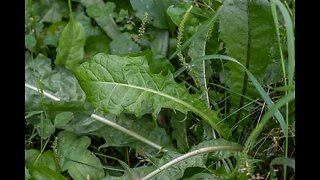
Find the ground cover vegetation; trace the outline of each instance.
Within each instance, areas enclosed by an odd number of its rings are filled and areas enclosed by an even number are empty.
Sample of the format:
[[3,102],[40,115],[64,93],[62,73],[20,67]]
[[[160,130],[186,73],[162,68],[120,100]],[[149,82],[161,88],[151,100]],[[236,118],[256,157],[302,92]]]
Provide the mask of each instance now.
[[25,0],[25,179],[73,179],[77,180],[130,179],[187,179],[295,179],[295,52],[294,48],[295,0],[29,0]]

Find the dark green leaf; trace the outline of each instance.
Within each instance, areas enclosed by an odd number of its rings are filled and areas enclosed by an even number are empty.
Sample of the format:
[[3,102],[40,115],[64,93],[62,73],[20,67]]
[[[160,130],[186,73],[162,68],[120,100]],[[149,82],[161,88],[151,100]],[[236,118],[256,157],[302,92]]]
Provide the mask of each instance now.
[[81,23],[77,22],[72,19],[71,18],[68,24],[67,24],[65,28],[62,32],[61,35],[57,49],[57,54],[55,62],[56,65],[63,65],[68,69],[72,71],[76,67],[80,64],[83,59],[84,55],[85,36],[85,32],[83,27]]
[[155,119],[161,108],[169,108],[178,110],[184,113],[191,111],[197,114],[213,127],[223,136],[228,137],[230,132],[226,124],[219,119],[215,111],[208,109],[206,105],[199,99],[199,95],[193,94],[189,94],[188,89],[175,82],[171,73],[166,76],[151,74],[145,57],[124,57],[102,54],[98,54],[89,62],[84,63],[76,70],[76,76],[83,90],[86,92],[88,100],[96,107],[101,109],[106,112],[110,112],[117,115],[123,112],[133,113],[138,117],[148,113],[152,113]]
[[95,55],[99,53],[106,53],[108,54],[110,50],[109,49],[110,40],[106,35],[102,34],[101,35],[97,35],[88,37],[86,40],[86,44],[84,48],[85,54],[85,59],[90,59]]
[[176,140],[178,149],[181,151],[179,152],[185,152],[187,151],[189,147],[187,131],[189,118],[187,117],[186,116],[186,115],[179,112],[173,113],[175,112],[171,112],[170,126],[172,129],[172,137]]
[[110,44],[109,43],[111,54],[126,54],[135,53],[139,53],[141,49],[139,45],[137,44],[131,39],[129,34],[127,33],[121,33],[115,40],[114,38]]
[[85,180],[89,178],[88,177],[93,180],[97,180],[102,179],[105,175],[105,173],[102,165],[100,161],[93,153],[88,150],[87,150],[81,154],[77,162],[75,162],[72,166],[68,168],[68,171],[70,175],[73,179],[79,180],[81,179]]
[[169,72],[173,72],[174,70],[174,66],[170,63],[168,59],[161,55],[154,55],[152,51],[148,50],[149,51],[144,51],[146,52],[141,55],[145,55],[146,59],[147,59],[150,70],[152,73],[159,74],[159,73],[166,74]]
[[44,44],[46,45],[50,45],[56,47],[57,47],[59,38],[61,35],[61,34],[67,23],[64,21],[60,21],[53,24],[47,29],[45,38],[44,39]]
[[167,8],[172,4],[173,4],[173,0],[160,0],[162,1],[156,0],[150,0],[146,1],[142,0],[130,0],[132,7],[136,12],[136,15],[141,21],[146,13],[148,13],[148,22],[150,22],[153,26],[164,29],[168,29],[171,25],[172,23],[168,17],[166,15]]
[[91,142],[90,138],[86,136],[79,137],[75,134],[71,132],[65,131],[63,131],[58,134],[58,157],[60,166],[62,171],[63,171],[75,165],[75,161],[80,161],[83,155],[87,150]]
[[[228,0],[224,2],[224,3],[220,17],[220,24],[221,30],[220,37],[225,43],[227,56],[228,55],[236,59],[249,70],[257,79],[261,81],[265,73],[266,68],[271,61],[269,53],[275,39],[275,34],[273,21],[269,4],[267,0],[242,1]],[[251,82],[248,82],[248,78],[242,68],[236,64],[229,61],[226,66],[230,68],[231,74],[230,92],[231,91],[253,98],[259,97],[257,92]],[[241,96],[231,93],[232,105],[235,110],[242,107],[244,104]]]

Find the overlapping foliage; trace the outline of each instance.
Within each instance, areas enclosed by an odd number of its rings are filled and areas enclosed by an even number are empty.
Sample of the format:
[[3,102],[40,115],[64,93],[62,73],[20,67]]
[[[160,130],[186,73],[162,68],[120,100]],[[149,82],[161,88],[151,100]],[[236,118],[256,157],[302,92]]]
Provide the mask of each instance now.
[[[25,0],[25,86],[25,124],[26,129],[25,154],[25,179],[209,179],[254,179],[260,176],[273,179],[294,177],[295,127],[294,108],[294,28],[291,22],[294,18],[294,0],[252,0],[205,0],[201,1],[183,0],[132,0],[128,1],[80,0],[76,1],[54,0]],[[99,115],[111,122],[119,125],[123,130],[98,121],[92,114]],[[144,139],[156,144],[163,149],[151,147]],[[130,135],[128,131],[138,134],[145,139]]]

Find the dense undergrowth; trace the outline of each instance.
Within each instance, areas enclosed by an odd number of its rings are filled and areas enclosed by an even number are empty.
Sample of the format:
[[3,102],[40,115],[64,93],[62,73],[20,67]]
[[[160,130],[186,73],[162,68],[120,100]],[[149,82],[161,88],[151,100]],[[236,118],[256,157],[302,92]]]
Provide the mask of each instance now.
[[71,0],[25,0],[25,179],[73,179],[77,180],[128,179],[295,179],[295,84],[294,75],[295,61],[294,38],[295,0],[154,0]]

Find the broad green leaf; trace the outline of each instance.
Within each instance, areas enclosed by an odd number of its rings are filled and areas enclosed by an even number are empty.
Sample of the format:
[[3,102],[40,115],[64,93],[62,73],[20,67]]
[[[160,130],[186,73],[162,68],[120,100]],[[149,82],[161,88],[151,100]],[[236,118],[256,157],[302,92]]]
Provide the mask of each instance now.
[[25,165],[25,180],[31,179],[31,175],[30,175],[29,171]]
[[37,130],[39,134],[39,136],[43,138],[43,139],[47,139],[48,138],[54,133],[55,129],[52,123],[48,118],[44,117],[43,118],[43,119],[39,121],[40,122],[34,125],[34,126]]
[[134,42],[130,37],[129,33],[125,32],[127,33],[123,33],[117,36],[117,38],[112,40],[113,41],[109,44],[110,48],[111,54],[126,54],[135,53],[139,53],[141,49],[139,45]]
[[52,170],[57,171],[58,171],[58,165],[55,160],[53,152],[50,150],[46,151],[42,153],[38,150],[34,149],[28,149],[30,150],[26,150],[25,158],[26,158],[25,162],[27,167],[29,168],[32,167],[46,167]]
[[32,35],[25,35],[25,46],[28,50],[32,51],[36,44],[36,40],[34,36]]
[[54,133],[55,129],[55,128],[49,118],[45,116],[45,114],[41,111],[33,116],[27,117],[26,118],[26,122],[29,124],[33,125],[36,129],[38,133],[41,138],[46,139],[48,138]]
[[74,116],[72,112],[63,112],[58,114],[57,114],[54,121],[54,125],[55,127],[60,126],[66,125],[66,124],[74,118]]
[[203,118],[203,120],[209,124],[219,132],[223,136],[228,138],[230,131],[227,125],[220,121],[216,112],[210,109],[199,99],[199,95],[189,93],[187,88],[175,82],[171,73],[166,76],[154,74],[150,73],[147,61],[144,56],[138,57],[122,57],[113,55],[97,54],[92,60],[81,65],[77,70],[75,74],[82,88],[86,93],[88,100],[96,107],[106,112],[110,112],[117,115],[123,112],[132,113],[139,117],[148,113],[152,113],[155,119],[161,108],[169,108],[178,110],[184,113],[191,111]]
[[61,167],[61,171],[63,171],[75,165],[75,161],[79,161],[89,146],[91,142],[90,138],[86,136],[79,137],[75,134],[71,132],[65,131],[63,131],[58,134],[58,156],[60,167]]
[[[270,7],[267,0],[242,1],[228,0],[224,2],[220,16],[220,26],[221,30],[220,37],[225,43],[227,55],[237,59],[243,65],[260,81],[261,81],[265,73],[266,68],[271,61],[269,54],[271,46],[274,44],[275,36],[275,32]],[[231,62],[226,64],[231,72],[230,92],[231,91],[253,98],[257,98],[258,94],[251,82],[248,82],[248,77],[240,66]],[[236,110],[244,105],[244,98],[232,93],[231,96],[231,103],[234,111]],[[239,121],[240,116],[238,116]]]
[[115,22],[112,17],[113,12],[116,6],[115,3],[111,2],[108,2],[104,4],[103,0],[102,2],[89,4],[87,3],[83,4],[87,7],[86,11],[89,16],[89,17],[94,18],[94,19],[97,23],[111,39],[116,39],[120,34],[120,32]]
[[[43,55],[44,54],[40,54],[33,60],[30,55],[26,53],[25,60],[25,82],[35,87],[39,87],[39,81],[42,80],[42,86],[45,91],[59,98],[63,101],[85,101],[85,95],[74,76],[74,75],[63,67],[59,66],[55,67],[55,69],[52,69],[50,59]],[[25,110],[43,110],[41,103],[40,93],[30,89],[26,87],[25,92]],[[52,102],[52,100],[44,97],[44,103]]]
[[172,22],[169,20],[171,19],[166,16],[166,11],[169,6],[175,2],[172,0],[160,0],[162,1],[154,0],[130,0],[132,7],[136,12],[136,15],[141,21],[146,13],[148,13],[148,22],[149,22],[154,26],[163,29],[167,29],[171,26]]
[[63,65],[68,69],[72,71],[76,67],[80,64],[83,59],[84,55],[85,36],[85,32],[83,27],[81,23],[77,22],[71,18],[69,22],[66,26],[64,30],[62,32],[59,41],[57,49],[57,55],[55,60],[55,64],[58,65]]
[[30,168],[29,171],[32,177],[32,179],[37,180],[68,180],[63,175],[56,171],[50,169],[46,167],[36,167],[34,168]]
[[102,179],[105,175],[105,173],[102,165],[100,161],[93,153],[88,150],[87,150],[82,154],[81,154],[77,162],[75,162],[72,166],[68,168],[68,172],[73,179],[80,180],[87,180],[88,177],[93,180],[98,180]]

